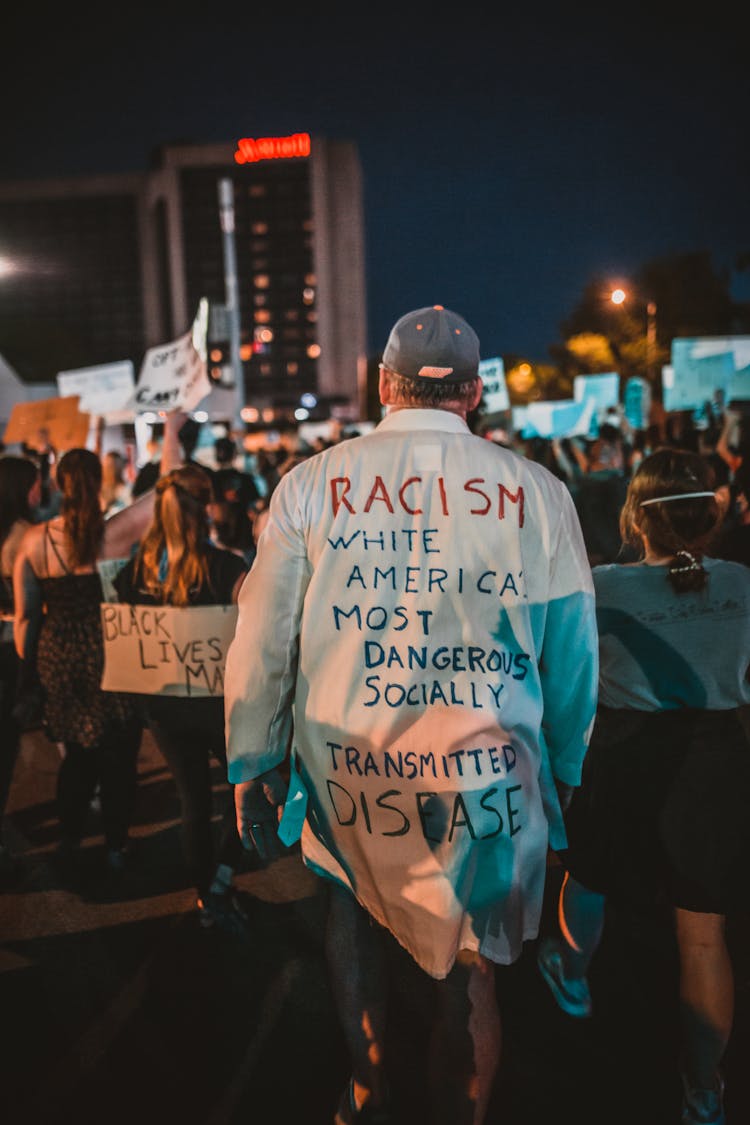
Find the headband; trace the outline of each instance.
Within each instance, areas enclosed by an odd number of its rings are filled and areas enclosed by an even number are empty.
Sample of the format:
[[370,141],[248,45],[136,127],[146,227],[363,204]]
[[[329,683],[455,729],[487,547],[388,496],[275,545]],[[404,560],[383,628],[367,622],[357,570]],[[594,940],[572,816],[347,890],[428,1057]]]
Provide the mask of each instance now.
[[715,498],[715,493],[712,491],[697,491],[678,494],[674,494],[647,499],[640,502],[641,507],[650,505],[662,502],[666,502],[690,498],[709,497]]

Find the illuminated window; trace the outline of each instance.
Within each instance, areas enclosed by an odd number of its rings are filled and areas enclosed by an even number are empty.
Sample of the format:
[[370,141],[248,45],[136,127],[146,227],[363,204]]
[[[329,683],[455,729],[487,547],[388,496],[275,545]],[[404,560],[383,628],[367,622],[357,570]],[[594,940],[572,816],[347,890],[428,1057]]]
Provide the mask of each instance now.
[[317,281],[315,273],[309,273],[305,275],[304,281],[307,286],[315,286]]
[[249,361],[252,357],[253,353],[253,349],[251,344],[243,344],[240,348],[240,358],[245,362]]
[[257,274],[254,278],[254,285],[260,289],[267,289],[270,284],[270,277],[266,274]]
[[299,318],[299,310],[295,309],[286,309],[284,312],[284,319],[291,322],[296,322]]
[[223,353],[222,349],[218,348],[214,348],[210,351],[209,356],[210,360],[214,363],[220,363],[223,357]]
[[253,301],[256,306],[265,306],[267,303],[267,296],[264,294],[258,294],[256,293],[253,298]]
[[269,363],[261,363],[259,366],[259,371],[262,376],[267,377],[272,374],[272,365]]
[[268,225],[266,222],[256,221],[251,226],[251,230],[253,234],[258,235],[264,235],[268,233]]
[[254,315],[254,320],[258,323],[266,324],[270,322],[271,318],[271,314],[269,310],[265,309],[257,310]]
[[306,320],[310,323],[316,323],[318,319],[318,315],[316,311],[311,310],[306,313]]
[[255,338],[262,343],[269,343],[273,340],[274,336],[273,330],[269,328],[255,329]]
[[293,361],[286,364],[286,371],[289,376],[296,376],[299,371],[299,366],[297,362]]
[[312,304],[315,299],[315,293],[314,289],[308,287],[303,290],[303,302],[307,305]]
[[322,350],[318,344],[310,344],[307,349],[307,353],[308,357],[313,358],[318,358]]

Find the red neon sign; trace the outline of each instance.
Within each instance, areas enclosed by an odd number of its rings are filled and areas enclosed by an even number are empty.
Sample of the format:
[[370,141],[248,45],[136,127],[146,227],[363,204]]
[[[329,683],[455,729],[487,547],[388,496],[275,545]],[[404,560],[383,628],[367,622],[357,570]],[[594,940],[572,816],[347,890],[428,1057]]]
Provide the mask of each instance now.
[[237,150],[234,155],[235,162],[239,164],[251,163],[269,159],[295,158],[310,156],[311,141],[309,133],[297,133],[288,137],[244,138],[237,141]]

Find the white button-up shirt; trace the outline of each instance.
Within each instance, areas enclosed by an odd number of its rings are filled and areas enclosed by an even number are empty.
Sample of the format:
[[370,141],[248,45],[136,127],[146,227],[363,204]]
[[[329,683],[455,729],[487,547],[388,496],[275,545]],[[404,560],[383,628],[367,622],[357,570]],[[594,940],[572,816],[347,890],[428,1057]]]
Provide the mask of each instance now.
[[292,780],[280,832],[286,844],[299,837],[306,865],[348,886],[371,915],[390,930],[426,972],[444,978],[460,949],[473,949],[502,964],[517,959],[523,941],[538,936],[548,850],[566,843],[554,779],[577,785],[595,711],[598,662],[592,579],[578,519],[567,487],[543,467],[470,432],[462,418],[444,410],[403,409],[389,413],[373,432],[314,455],[283,477],[274,493],[254,564],[240,592],[238,624],[226,664],[225,698],[230,782],[254,779],[292,754]]

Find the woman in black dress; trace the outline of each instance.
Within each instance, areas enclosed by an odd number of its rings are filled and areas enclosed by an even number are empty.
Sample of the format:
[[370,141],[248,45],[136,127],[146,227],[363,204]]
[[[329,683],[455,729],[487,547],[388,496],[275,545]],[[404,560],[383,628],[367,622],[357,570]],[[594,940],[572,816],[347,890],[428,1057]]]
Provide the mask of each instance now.
[[[137,761],[143,725],[133,701],[128,696],[102,692],[103,648],[100,614],[103,590],[96,564],[101,560],[127,558],[148,523],[153,505],[153,491],[105,520],[100,503],[102,467],[99,455],[82,447],[65,452],[57,465],[56,481],[61,497],[60,515],[30,528],[21,541],[14,570],[15,642],[19,658],[35,662],[44,695],[44,729],[49,739],[62,745],[63,755],[57,783],[57,800],[61,831],[60,855],[73,860],[84,837],[92,799],[98,786],[109,870],[119,872],[124,866],[137,779]],[[177,428],[185,415],[177,411],[167,415],[162,462],[164,472],[180,462]]]

